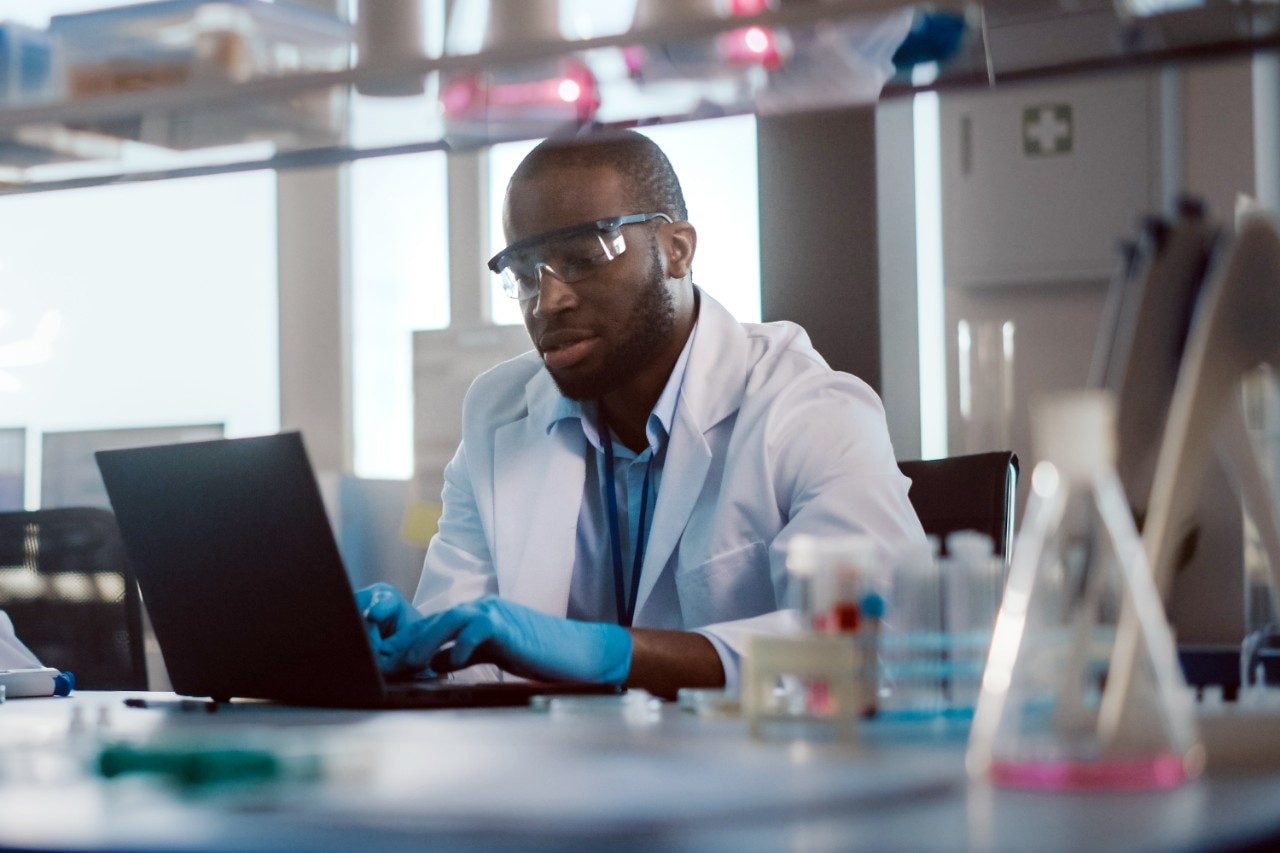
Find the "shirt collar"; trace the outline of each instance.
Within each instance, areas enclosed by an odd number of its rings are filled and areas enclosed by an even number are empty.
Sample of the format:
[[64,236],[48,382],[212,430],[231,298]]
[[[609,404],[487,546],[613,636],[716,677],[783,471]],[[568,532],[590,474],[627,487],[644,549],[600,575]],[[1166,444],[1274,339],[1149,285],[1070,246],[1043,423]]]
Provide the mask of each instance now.
[[[696,330],[696,322],[647,421],[646,432],[650,446],[657,452],[670,434]],[[558,394],[558,398],[545,426],[548,435],[559,422],[576,418],[581,421],[582,428],[588,439],[597,450],[603,449],[597,429],[597,407],[594,401],[583,403]]]

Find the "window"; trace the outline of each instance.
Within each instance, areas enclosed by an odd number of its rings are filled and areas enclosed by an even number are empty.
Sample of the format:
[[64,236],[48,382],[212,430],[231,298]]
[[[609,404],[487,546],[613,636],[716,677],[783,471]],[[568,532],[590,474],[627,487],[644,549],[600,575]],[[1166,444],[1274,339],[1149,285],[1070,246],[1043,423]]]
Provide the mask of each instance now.
[[[274,432],[279,426],[278,314],[274,172],[253,173],[15,196],[0,198],[0,393],[3,427],[27,427],[27,472],[40,471],[41,431],[225,423],[228,436]],[[38,477],[27,477],[26,506],[39,506]]]
[[[691,221],[698,229],[698,246],[694,266],[694,281],[742,322],[758,322],[761,316],[757,152],[755,117],[745,116],[643,128],[639,129],[663,147],[681,182]],[[533,141],[495,145],[489,152],[490,257],[505,244],[502,226],[502,204],[508,181],[522,159],[537,143]],[[490,276],[492,321],[499,324],[523,322],[517,303],[504,295],[496,276]]]
[[[450,324],[449,250],[446,155],[438,151],[355,161],[349,168],[351,402],[353,467],[356,476],[377,479],[407,479],[413,476],[413,331],[444,328]],[[436,80],[429,77],[422,96],[388,98],[354,95],[352,101],[351,140],[358,147],[393,145],[433,138],[443,130],[436,109]],[[443,0],[424,0],[420,4],[423,49],[433,56],[443,48],[445,21]],[[345,11],[354,20],[358,10],[356,0],[346,0]]]
[[[488,252],[482,263],[502,249],[506,242],[502,223],[503,205],[507,184],[521,161],[537,145],[537,140],[499,144],[491,147],[488,152],[489,220],[489,237]],[[486,269],[485,274],[489,287],[489,304],[491,308],[491,319],[496,324],[521,324],[523,320],[518,301],[506,296],[498,276],[492,274]]]
[[741,322],[760,322],[761,313],[756,121],[754,115],[642,128],[667,154],[681,182],[690,220],[698,230],[698,242],[693,271],[693,280]]
[[358,161],[351,166],[351,215],[352,407],[355,473],[360,477],[406,479],[413,474],[413,373],[412,332],[417,329],[446,328],[450,320],[448,258],[446,161],[443,152],[418,154]]

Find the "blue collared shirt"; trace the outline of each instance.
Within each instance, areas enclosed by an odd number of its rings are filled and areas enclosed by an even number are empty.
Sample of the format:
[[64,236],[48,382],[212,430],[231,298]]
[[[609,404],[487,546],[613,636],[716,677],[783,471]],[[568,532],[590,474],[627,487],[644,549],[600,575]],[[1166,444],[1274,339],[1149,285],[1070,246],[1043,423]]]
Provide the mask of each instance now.
[[[606,490],[604,447],[598,428],[598,409],[595,402],[582,403],[562,396],[546,426],[548,433],[562,420],[577,419],[592,451],[587,453],[584,492],[577,528],[575,557],[567,613],[570,619],[618,623]],[[646,423],[647,446],[638,453],[613,438],[614,474],[622,555],[628,602],[632,583],[631,574],[636,546],[646,468],[650,467],[649,501],[645,513],[645,529],[639,533],[647,541],[661,484],[663,465],[694,335],[691,333]]]

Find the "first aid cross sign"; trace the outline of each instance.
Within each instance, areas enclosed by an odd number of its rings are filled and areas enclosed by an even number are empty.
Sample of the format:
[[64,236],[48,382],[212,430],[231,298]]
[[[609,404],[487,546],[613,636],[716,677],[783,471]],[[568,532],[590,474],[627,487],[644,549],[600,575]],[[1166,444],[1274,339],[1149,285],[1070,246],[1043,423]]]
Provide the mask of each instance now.
[[1025,155],[1030,157],[1059,155],[1071,153],[1073,146],[1073,122],[1072,109],[1069,104],[1044,104],[1023,108],[1022,132],[1023,150]]

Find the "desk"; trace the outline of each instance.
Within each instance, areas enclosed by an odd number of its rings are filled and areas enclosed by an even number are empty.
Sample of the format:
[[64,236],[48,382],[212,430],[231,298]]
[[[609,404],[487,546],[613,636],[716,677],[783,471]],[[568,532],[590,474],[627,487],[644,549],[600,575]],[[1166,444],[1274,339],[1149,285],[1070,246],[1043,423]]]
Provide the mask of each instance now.
[[[247,705],[226,707],[216,712],[125,708],[122,693],[80,693],[68,699],[13,700],[0,706],[0,846],[97,848],[416,849],[467,845],[487,849],[546,849],[567,846],[716,850],[1063,849],[1194,848],[1280,838],[1280,773],[1211,777],[1162,794],[1052,795],[996,790],[964,781],[962,742],[953,736],[922,743],[864,742],[857,750],[747,741],[741,721],[698,719],[667,705],[651,722],[631,726],[618,719],[565,719],[527,710],[352,712]],[[102,781],[83,770],[101,738],[190,735],[322,752],[346,768],[335,778],[184,795],[139,777]]]

